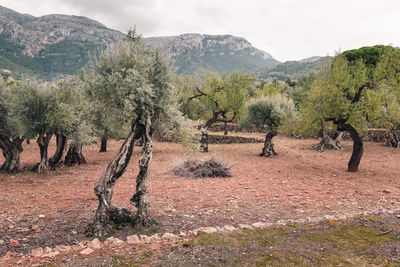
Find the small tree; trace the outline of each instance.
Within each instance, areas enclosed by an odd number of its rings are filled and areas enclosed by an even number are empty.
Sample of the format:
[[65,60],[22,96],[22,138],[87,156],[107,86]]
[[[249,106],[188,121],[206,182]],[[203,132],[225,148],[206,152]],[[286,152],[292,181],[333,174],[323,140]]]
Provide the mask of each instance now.
[[186,87],[187,91],[183,94],[185,98],[184,101],[183,108],[192,119],[204,119],[206,122],[202,130],[201,146],[203,152],[208,152],[208,128],[217,122],[224,122],[226,127],[226,123],[240,119],[244,111],[246,98],[253,79],[247,75],[234,73],[228,76],[224,74],[219,78],[217,74],[207,73],[205,80],[200,87]]
[[286,119],[294,118],[296,112],[293,101],[282,95],[278,94],[272,95],[250,100],[247,105],[247,112],[242,121],[242,125],[247,128],[253,126],[266,128],[266,135],[264,145],[260,156],[271,157],[276,156],[277,154],[274,149],[274,145],[272,142],[272,138],[277,135],[280,127]]

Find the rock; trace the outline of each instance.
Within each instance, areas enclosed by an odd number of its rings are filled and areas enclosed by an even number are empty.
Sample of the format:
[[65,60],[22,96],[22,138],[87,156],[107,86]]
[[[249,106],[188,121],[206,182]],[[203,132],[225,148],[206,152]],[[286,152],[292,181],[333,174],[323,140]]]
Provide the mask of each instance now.
[[150,240],[153,242],[160,242],[162,240],[157,233],[155,234],[151,236],[150,235]]
[[386,189],[382,191],[384,192],[383,193],[391,194],[390,193],[392,192]]
[[63,253],[67,253],[73,249],[69,246],[63,245],[58,245],[60,246],[56,246],[56,248],[59,252]]
[[73,235],[77,235],[77,231],[74,230],[70,233]]
[[258,229],[265,228],[266,227],[265,223],[261,222],[255,222],[257,223],[253,223],[252,226],[256,227],[254,228],[260,228]]
[[20,245],[19,241],[12,239],[10,241],[10,246],[13,247],[19,247]]
[[116,245],[120,245],[125,243],[126,242],[118,238],[114,238],[113,244],[114,243]]
[[1,258],[0,262],[8,261],[10,258],[11,260],[12,254],[10,251],[8,252]]
[[226,225],[222,228],[226,231],[235,231],[238,229],[233,226],[229,225],[228,225]]
[[82,248],[83,248],[87,247],[88,241],[84,240],[80,241],[78,245]]
[[327,215],[325,216],[326,220],[335,220],[335,216],[331,215]]
[[45,215],[42,215],[42,214],[37,217],[41,218],[45,218]]
[[52,258],[60,254],[60,252],[56,250],[52,250],[51,248],[47,247],[44,249],[44,253],[42,257],[47,257]]
[[112,237],[107,238],[104,242],[104,245],[108,245],[113,244],[114,240],[114,238]]
[[93,239],[89,244],[89,247],[93,249],[99,249],[101,247],[101,243],[99,239],[97,238]]
[[76,251],[81,249],[82,248],[78,245],[72,245],[71,248],[72,250]]
[[139,236],[141,241],[142,242],[146,243],[150,242],[150,238],[146,235],[141,235]]
[[31,255],[34,257],[39,257],[43,256],[43,248],[39,247],[39,248],[34,249],[31,251]]
[[83,255],[88,255],[94,252],[94,250],[90,248],[87,248],[83,250],[79,253]]
[[254,229],[254,226],[246,224],[239,224],[239,228],[242,229]]
[[2,245],[6,242],[4,240],[0,239],[0,245]]
[[219,230],[215,227],[203,227],[205,228],[196,229],[199,231],[204,232],[209,234],[214,233],[215,233]]
[[137,235],[130,235],[132,236],[128,236],[127,239],[127,243],[130,244],[140,244],[141,242]]
[[188,236],[187,235],[187,234],[181,231],[179,235],[179,236],[184,237]]
[[164,239],[171,240],[178,239],[178,236],[175,235],[171,233],[164,233],[161,238]]
[[41,228],[37,225],[33,225],[31,226],[32,230],[36,231],[40,229]]
[[47,246],[47,247],[44,248],[44,254],[47,254],[52,252],[52,248],[51,248]]

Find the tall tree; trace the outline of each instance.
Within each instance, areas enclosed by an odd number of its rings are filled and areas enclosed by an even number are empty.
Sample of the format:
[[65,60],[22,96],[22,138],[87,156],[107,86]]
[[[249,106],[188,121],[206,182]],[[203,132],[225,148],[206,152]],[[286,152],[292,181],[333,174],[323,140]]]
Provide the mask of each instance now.
[[358,50],[353,50],[336,56],[331,66],[314,82],[304,109],[309,125],[321,125],[323,121],[329,121],[333,123],[339,131],[348,131],[353,142],[353,150],[352,155],[348,164],[348,171],[353,172],[357,171],[364,151],[361,133],[367,129],[370,124],[380,118],[381,109],[384,103],[384,92],[377,79],[374,79],[376,65],[381,57],[387,49],[378,46],[376,47],[362,48]]

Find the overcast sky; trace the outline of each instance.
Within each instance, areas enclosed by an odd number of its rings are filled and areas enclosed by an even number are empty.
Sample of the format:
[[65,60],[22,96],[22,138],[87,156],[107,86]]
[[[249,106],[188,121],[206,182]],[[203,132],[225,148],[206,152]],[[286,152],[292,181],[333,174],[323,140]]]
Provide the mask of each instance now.
[[332,55],[336,52],[371,45],[380,44],[400,46],[400,0],[237,0],[0,0],[1,5],[19,12],[38,16],[57,13],[62,14],[87,16],[102,23],[111,28],[125,32],[134,25],[144,37],[176,35],[187,33],[220,34],[229,34],[246,38],[256,47],[264,50],[280,61],[297,60],[312,56],[319,56]]

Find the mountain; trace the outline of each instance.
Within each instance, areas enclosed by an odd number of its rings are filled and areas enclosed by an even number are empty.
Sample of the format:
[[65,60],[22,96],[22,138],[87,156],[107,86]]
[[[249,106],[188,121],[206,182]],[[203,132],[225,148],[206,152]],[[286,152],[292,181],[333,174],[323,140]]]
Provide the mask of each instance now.
[[[74,73],[88,63],[90,54],[93,58],[103,49],[109,45],[119,41],[125,36],[121,32],[110,29],[98,22],[85,17],[61,15],[48,15],[37,17],[19,13],[4,7],[0,6],[0,75],[7,76],[13,76],[18,78],[35,76],[44,81],[61,78]],[[280,63],[271,56],[271,55],[252,46],[246,39],[229,35],[216,35],[184,34],[180,36],[143,38],[143,40],[148,46],[157,47],[166,55],[170,57],[177,70],[178,74],[190,74],[201,75],[207,70],[222,73],[229,73],[236,70],[242,72],[251,73],[261,68],[274,66]]]
[[0,68],[5,72],[10,72],[17,76],[26,76],[35,75],[45,80],[49,80],[59,78],[77,72],[75,71],[89,62],[89,54],[94,55],[111,43],[115,43],[123,37],[123,34],[115,30],[109,29],[100,23],[85,17],[60,15],[49,15],[38,17],[18,13],[12,10],[0,6]]
[[302,76],[307,75],[311,73],[317,73],[321,72],[322,68],[325,64],[330,64],[333,58],[328,56],[326,57],[313,57],[305,59],[298,61],[288,61],[275,66],[271,67],[264,68],[256,72],[255,71],[255,75],[260,78],[267,79],[275,79],[284,81],[288,78],[296,80]]
[[280,62],[276,60],[269,54],[252,46],[246,39],[229,35],[183,34],[183,35],[167,37],[152,37],[144,39],[145,44],[153,47],[157,47],[166,54],[169,55],[177,68],[177,74],[200,74],[207,70],[220,73],[228,73],[235,71],[251,73],[258,69],[277,65]]

